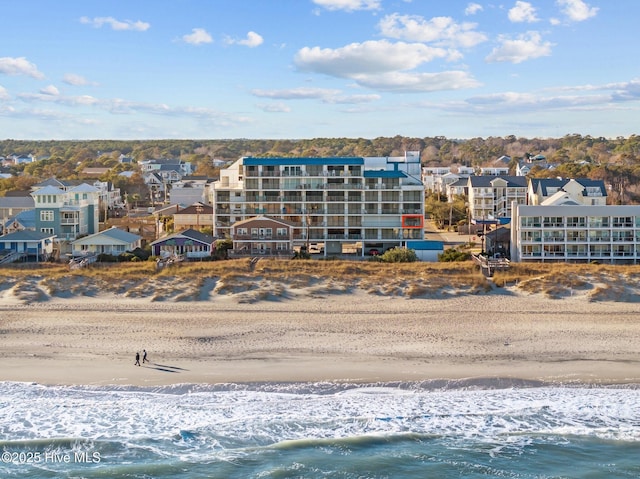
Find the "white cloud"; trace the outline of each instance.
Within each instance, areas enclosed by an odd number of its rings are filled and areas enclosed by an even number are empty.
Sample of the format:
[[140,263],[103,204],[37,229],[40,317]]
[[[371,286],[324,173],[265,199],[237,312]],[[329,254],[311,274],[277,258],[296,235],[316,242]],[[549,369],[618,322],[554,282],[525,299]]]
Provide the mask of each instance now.
[[95,86],[99,83],[89,81],[85,78],[83,76],[72,73],[68,73],[63,76],[63,82],[70,85],[75,86],[88,86],[86,85]]
[[344,95],[340,90],[332,89],[301,87],[297,88],[276,90],[265,90],[257,89],[250,92],[254,95],[259,97],[284,100],[307,100],[311,99],[320,100],[325,103],[334,104],[355,104],[366,103],[379,100],[381,96],[374,94]]
[[486,57],[486,61],[491,62],[509,62],[517,64],[527,60],[551,55],[551,48],[553,44],[549,42],[543,42],[541,35],[537,32],[529,32],[519,35],[517,39],[512,39],[506,36],[500,36],[498,40],[502,43],[497,47]]
[[409,70],[434,59],[447,57],[448,53],[446,49],[430,47],[420,43],[406,43],[400,42],[394,43],[384,40],[379,41],[369,41],[362,43],[355,43],[336,49],[322,49],[318,47],[305,47],[298,51],[294,59],[295,63],[300,70],[321,73],[336,77],[349,78],[356,74],[371,74],[388,72],[398,70]]
[[211,36],[205,29],[199,28],[193,28],[191,34],[186,34],[182,36],[182,40],[186,43],[194,45],[197,45],[210,43],[214,42]]
[[380,21],[378,26],[382,34],[388,37],[411,41],[431,43],[441,46],[464,47],[472,47],[487,40],[486,35],[480,32],[474,31],[478,24],[466,22],[458,25],[451,17],[435,17],[427,21],[423,17],[415,15],[400,15],[395,13],[386,16]]
[[339,94],[340,90],[316,88],[300,87],[300,88],[273,90],[266,90],[256,89],[251,92],[255,96],[274,99],[296,100],[301,99],[320,99]]
[[112,17],[96,17],[92,18],[84,17],[80,17],[80,23],[87,24],[94,26],[96,28],[100,28],[104,25],[109,25],[113,30],[120,31],[128,30],[137,31],[145,31],[150,28],[150,24],[146,22],[126,20],[122,21],[116,19]]
[[24,57],[19,57],[15,58],[11,57],[2,57],[0,60],[0,74],[4,74],[13,76],[24,75],[37,79],[45,79],[45,75],[38,70],[36,65],[30,62]]
[[[464,100],[437,105],[424,105],[451,111],[456,111],[468,113],[490,114],[529,111],[563,110],[586,111],[598,111],[604,109],[610,110],[616,108],[621,108],[621,104],[640,101],[640,79],[636,78],[627,82],[612,83],[599,85],[588,85],[568,86],[546,89],[541,92],[503,92],[473,97]],[[548,94],[549,90],[556,92],[556,94]]]
[[291,108],[286,105],[287,104],[281,103],[269,103],[265,104],[257,104],[256,107],[267,113],[287,113],[291,112]]
[[5,87],[0,86],[0,100],[6,100],[10,99],[10,96],[8,92]]
[[42,88],[40,91],[41,94],[48,95],[56,96],[60,94],[58,88],[53,85],[49,85],[49,86]]
[[480,11],[484,10],[483,9],[482,5],[481,5],[477,3],[469,3],[465,10],[465,15],[474,15]]
[[433,73],[417,72],[410,71],[437,58],[451,58],[452,52],[446,49],[430,47],[421,43],[392,43],[385,40],[351,44],[337,49],[303,48],[296,54],[295,63],[300,70],[324,74],[340,78],[353,79],[358,85],[369,88],[393,92],[425,92],[477,87],[479,83],[467,73],[462,71],[449,71]]
[[557,5],[561,7],[562,12],[571,20],[577,22],[583,21],[595,16],[599,9],[596,7],[591,7],[582,0],[556,0]]
[[376,10],[381,9],[380,0],[313,0],[313,3],[331,11],[342,10],[350,12],[360,10]]
[[234,44],[243,45],[252,48],[256,47],[262,44],[264,41],[262,36],[252,31],[249,31],[245,39],[240,40],[236,40],[231,38],[227,38],[226,41],[227,44]]
[[360,85],[374,89],[384,91],[402,93],[413,93],[430,92],[448,90],[454,90],[479,87],[480,83],[466,72],[460,71],[447,71],[445,72],[429,73],[407,72],[392,72],[376,75],[357,75],[353,77]]
[[54,103],[67,106],[83,106],[98,105],[101,101],[89,95],[69,96],[60,95],[57,88],[51,86],[41,90],[39,94],[32,94],[24,93],[17,96],[25,102],[43,102]]
[[531,23],[539,21],[536,15],[536,10],[531,3],[523,1],[518,0],[513,8],[509,9],[508,16],[509,20],[516,23],[523,23],[521,22]]

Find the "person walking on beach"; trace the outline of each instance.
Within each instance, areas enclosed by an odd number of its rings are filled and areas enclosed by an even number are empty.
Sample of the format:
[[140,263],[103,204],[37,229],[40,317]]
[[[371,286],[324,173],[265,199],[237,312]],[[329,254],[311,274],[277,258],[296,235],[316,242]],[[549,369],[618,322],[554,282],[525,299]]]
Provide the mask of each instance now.
[[149,362],[147,358],[147,354],[146,349],[143,349],[143,363]]
[[136,352],[135,361],[134,365],[141,366],[140,363],[140,353],[138,352]]

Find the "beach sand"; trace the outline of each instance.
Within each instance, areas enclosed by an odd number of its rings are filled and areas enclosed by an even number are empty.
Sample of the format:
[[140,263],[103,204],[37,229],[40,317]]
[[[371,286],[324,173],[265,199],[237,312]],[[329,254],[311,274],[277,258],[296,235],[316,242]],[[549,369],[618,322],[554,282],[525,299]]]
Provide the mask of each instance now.
[[[298,291],[282,299],[251,300],[239,295],[220,295],[206,301],[164,301],[106,296],[56,297],[33,301],[18,300],[6,291],[0,298],[0,380],[35,382],[45,384],[128,385],[149,387],[183,383],[308,382],[334,381],[368,383],[403,381],[454,381],[462,379],[479,383],[500,378],[517,385],[519,380],[567,384],[607,384],[640,383],[640,317],[638,303],[618,302],[591,302],[581,296],[552,300],[540,294],[526,295],[507,290],[497,293],[429,298],[388,297],[357,290],[346,293],[318,294],[317,288],[313,295]],[[134,367],[135,353],[147,349],[150,362]]]

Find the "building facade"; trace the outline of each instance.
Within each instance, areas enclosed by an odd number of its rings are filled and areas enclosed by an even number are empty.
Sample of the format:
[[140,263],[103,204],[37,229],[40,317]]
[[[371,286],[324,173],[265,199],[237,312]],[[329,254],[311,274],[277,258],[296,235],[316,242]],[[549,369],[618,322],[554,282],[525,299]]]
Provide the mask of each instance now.
[[243,221],[237,222],[232,226],[232,231],[233,249],[226,252],[229,257],[256,256],[265,256],[290,258],[293,254],[293,242],[292,238],[293,226],[282,220],[278,220],[264,216],[257,216]]
[[470,208],[470,212],[472,219],[483,219],[508,218],[511,213],[511,203],[526,204],[527,200],[527,179],[524,177],[512,176],[470,176],[468,180],[468,199]]
[[30,193],[34,200],[35,210],[35,231],[55,235],[58,241],[74,241],[78,236],[92,234],[99,231],[99,199],[100,193],[98,189],[88,184],[82,184],[65,191],[53,186],[46,186]]
[[215,183],[213,191],[214,219],[214,232],[219,237],[229,237],[233,223],[262,215],[283,220],[294,227],[293,236],[294,246],[300,246],[309,241],[324,242],[325,254],[341,254],[345,246],[359,245],[363,255],[371,248],[388,248],[402,245],[407,240],[424,239],[424,188],[422,183],[419,155],[415,152],[409,152],[402,157],[304,158],[242,158],[221,171],[220,180]]
[[574,204],[555,205],[513,205],[511,229],[511,260],[523,262],[531,261],[544,262],[595,262],[617,264],[638,264],[640,260],[640,206],[591,206]]
[[543,203],[554,195],[561,191],[569,194],[579,204],[594,206],[599,206],[606,205],[607,201],[607,193],[604,181],[587,179],[582,178],[578,179],[546,178],[542,179],[532,178],[529,182],[527,195],[528,199],[527,204],[534,205],[539,205]]

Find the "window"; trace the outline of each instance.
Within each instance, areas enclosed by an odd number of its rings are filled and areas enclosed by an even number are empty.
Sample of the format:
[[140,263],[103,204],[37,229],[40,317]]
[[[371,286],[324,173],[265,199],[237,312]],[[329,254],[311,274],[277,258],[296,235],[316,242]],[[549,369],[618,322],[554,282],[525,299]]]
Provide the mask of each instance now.
[[41,228],[41,232],[43,233],[50,234],[54,234],[54,229],[52,228]]
[[632,227],[633,225],[633,218],[631,217],[614,217],[613,220],[613,226],[616,227]]
[[543,222],[544,226],[547,227],[558,227],[563,226],[563,218],[561,217],[544,217]]
[[287,236],[287,229],[285,228],[277,228],[277,235],[280,236]]
[[589,227],[592,228],[597,228],[608,227],[609,225],[609,217],[589,217],[588,219]]
[[40,211],[40,220],[44,222],[49,222],[54,221],[54,211],[52,210],[44,210]]
[[540,231],[522,231],[521,234],[521,239],[526,242],[529,241],[538,241],[538,243],[541,239],[541,235]]
[[524,227],[539,227],[541,223],[540,221],[540,217],[521,217],[521,225]]
[[241,235],[247,235],[248,233],[247,228],[239,227],[240,228],[236,228],[236,234]]
[[585,217],[567,217],[566,222],[567,220],[567,227],[573,228],[578,227],[585,227],[586,225],[586,221]]

